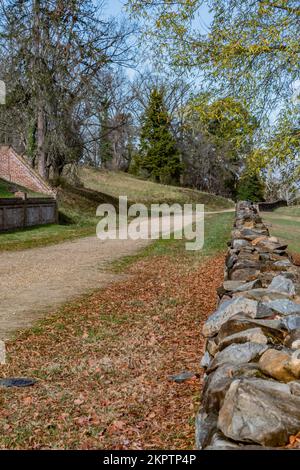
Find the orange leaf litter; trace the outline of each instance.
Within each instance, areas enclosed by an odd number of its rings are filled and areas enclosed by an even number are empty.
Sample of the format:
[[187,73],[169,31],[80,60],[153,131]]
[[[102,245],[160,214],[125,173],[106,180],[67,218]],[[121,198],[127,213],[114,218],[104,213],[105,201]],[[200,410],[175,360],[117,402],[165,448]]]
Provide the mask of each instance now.
[[2,376],[23,376],[36,377],[39,381],[34,387],[23,389],[0,389],[0,448],[5,449],[194,449],[194,417],[199,404],[201,382],[201,375],[181,384],[169,381],[167,376],[185,371],[201,373],[199,362],[203,348],[201,325],[216,306],[216,288],[222,283],[224,258],[220,255],[195,264],[181,258],[162,256],[139,261],[129,269],[129,276],[123,280],[66,306],[44,321],[43,325],[21,335],[15,340],[8,343],[9,364],[2,368]]

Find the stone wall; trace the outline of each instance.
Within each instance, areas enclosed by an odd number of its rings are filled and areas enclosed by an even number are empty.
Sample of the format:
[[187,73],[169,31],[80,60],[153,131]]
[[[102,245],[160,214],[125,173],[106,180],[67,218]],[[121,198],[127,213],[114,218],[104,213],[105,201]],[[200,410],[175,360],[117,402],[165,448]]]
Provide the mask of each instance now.
[[58,222],[57,201],[53,198],[33,198],[29,199],[13,198],[0,198],[0,232],[39,225],[49,224]]
[[201,365],[205,369],[204,384],[200,410],[196,420],[196,445],[198,449],[247,449],[284,448],[289,442],[289,437],[300,432],[300,294],[299,272],[291,262],[286,250],[287,246],[279,242],[277,238],[270,236],[255,207],[248,202],[241,202],[237,206],[235,223],[226,260],[224,284],[217,290],[220,300],[218,308],[205,323],[203,333],[206,338],[206,348]]
[[30,166],[26,161],[26,160],[19,155],[9,146],[0,146],[0,177],[8,181],[19,185],[38,193],[44,193],[55,197],[55,194],[52,189]]

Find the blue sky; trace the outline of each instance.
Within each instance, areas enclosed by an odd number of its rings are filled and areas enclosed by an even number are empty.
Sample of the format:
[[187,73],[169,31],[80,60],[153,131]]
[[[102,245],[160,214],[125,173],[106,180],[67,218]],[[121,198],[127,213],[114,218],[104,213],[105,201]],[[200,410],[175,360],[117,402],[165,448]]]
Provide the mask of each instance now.
[[[107,15],[110,16],[118,16],[122,14],[126,15],[126,13],[124,7],[126,0],[106,0],[106,5]],[[195,25],[200,26],[200,27],[203,31],[207,31],[207,27],[208,28],[212,18],[212,16],[209,12],[207,6],[203,5],[200,9],[199,15],[197,19],[195,21]]]
[[110,16],[117,16],[121,14],[122,13],[122,9],[125,2],[120,0],[107,0],[107,14]]
[[[115,16],[120,18],[123,17],[129,17],[125,7],[127,0],[105,0],[106,9],[105,11],[107,16]],[[204,5],[200,9],[198,14],[194,21],[193,26],[197,29],[202,33],[206,33],[212,20],[212,16],[209,12],[208,7]],[[131,78],[136,74],[128,69],[127,72]]]

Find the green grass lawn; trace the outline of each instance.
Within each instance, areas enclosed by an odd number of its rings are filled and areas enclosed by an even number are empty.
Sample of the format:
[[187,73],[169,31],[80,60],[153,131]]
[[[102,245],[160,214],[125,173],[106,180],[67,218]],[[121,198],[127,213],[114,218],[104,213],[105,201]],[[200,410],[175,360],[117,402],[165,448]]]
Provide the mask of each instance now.
[[298,217],[298,215],[297,208],[293,211],[293,207],[289,208],[282,208],[286,209],[282,215],[282,209],[279,209],[271,213],[263,213],[262,216],[264,221],[270,224],[269,230],[271,234],[278,237],[287,243],[288,243],[289,251],[292,252],[300,253],[300,220],[295,220],[285,219],[284,216],[293,216]]
[[0,234],[0,251],[14,251],[44,246],[91,235],[95,233],[95,225],[91,226],[81,226],[73,224],[71,225],[65,225],[51,224],[53,225],[41,226],[10,232]]
[[298,205],[294,205],[296,206],[290,206],[277,209],[273,212],[270,214],[277,215],[275,214],[280,215],[285,216],[283,215],[295,217],[300,217],[300,206]]

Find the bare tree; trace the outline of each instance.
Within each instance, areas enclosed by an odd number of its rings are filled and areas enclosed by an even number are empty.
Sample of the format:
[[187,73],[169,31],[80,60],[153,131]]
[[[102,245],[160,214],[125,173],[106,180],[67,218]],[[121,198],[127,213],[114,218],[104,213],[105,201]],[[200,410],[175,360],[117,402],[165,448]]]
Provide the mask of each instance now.
[[[78,157],[83,146],[78,131],[81,121],[82,102],[88,100],[92,82],[100,71],[112,64],[123,65],[131,60],[130,56],[131,44],[127,41],[133,31],[124,22],[120,24],[114,19],[104,19],[103,3],[98,2],[97,6],[86,0],[75,0],[71,2],[64,2],[60,0],[2,0],[0,5],[1,9],[0,32],[0,48],[6,63],[5,75],[10,95],[9,105],[10,117],[14,121],[14,111],[23,103],[22,124],[22,142],[26,151],[30,148],[32,157],[42,176],[48,177],[51,167],[55,174],[59,174],[64,164],[74,157]],[[20,93],[16,96],[16,88]]]

